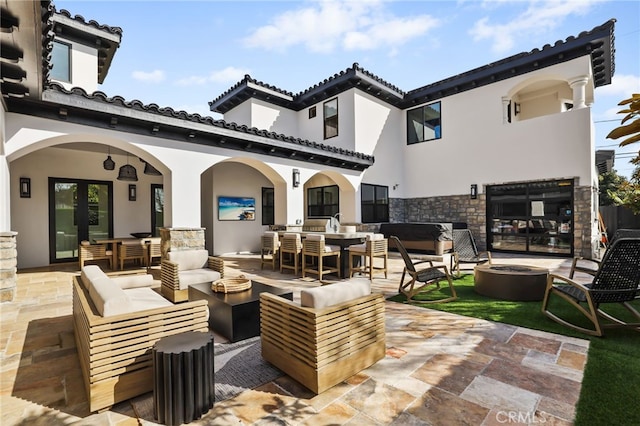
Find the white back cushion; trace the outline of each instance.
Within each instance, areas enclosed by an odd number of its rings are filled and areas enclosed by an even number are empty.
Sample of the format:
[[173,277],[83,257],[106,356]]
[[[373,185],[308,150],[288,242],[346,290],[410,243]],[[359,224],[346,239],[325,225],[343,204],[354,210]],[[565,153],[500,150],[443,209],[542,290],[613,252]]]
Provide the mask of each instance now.
[[152,287],[155,283],[152,274],[138,274],[136,275],[128,275],[117,277],[113,277],[110,279],[122,289],[127,289],[145,287]]
[[106,276],[92,280],[92,286],[89,291],[91,299],[96,307],[98,313],[104,317],[132,312],[133,308],[131,303],[125,292],[109,278]]
[[371,294],[371,284],[369,279],[361,278],[357,278],[346,281],[314,288],[301,290],[301,306],[315,308],[319,309],[335,305]]
[[206,268],[208,263],[208,252],[205,248],[200,250],[189,250],[169,252],[167,254],[167,259],[178,264],[178,270],[180,271],[197,269]]
[[95,279],[103,277],[108,277],[101,269],[98,265],[87,265],[83,267],[81,273],[81,281],[86,289],[89,290],[91,289],[91,282]]

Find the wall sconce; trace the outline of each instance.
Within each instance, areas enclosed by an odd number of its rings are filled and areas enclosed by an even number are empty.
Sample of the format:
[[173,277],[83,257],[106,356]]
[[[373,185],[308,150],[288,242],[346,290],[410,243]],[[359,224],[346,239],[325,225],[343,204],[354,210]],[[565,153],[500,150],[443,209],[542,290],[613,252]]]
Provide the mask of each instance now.
[[136,201],[137,190],[135,184],[130,184],[129,186],[128,195],[129,201]]
[[516,115],[517,116],[520,112],[521,108],[521,104],[519,103],[515,103],[514,101],[514,115]]
[[473,199],[477,199],[477,184],[471,184],[470,191],[470,198]]
[[20,197],[23,198],[31,198],[30,178],[21,177],[20,180]]
[[293,187],[299,187],[300,183],[300,173],[299,169],[293,169],[292,173],[292,177]]

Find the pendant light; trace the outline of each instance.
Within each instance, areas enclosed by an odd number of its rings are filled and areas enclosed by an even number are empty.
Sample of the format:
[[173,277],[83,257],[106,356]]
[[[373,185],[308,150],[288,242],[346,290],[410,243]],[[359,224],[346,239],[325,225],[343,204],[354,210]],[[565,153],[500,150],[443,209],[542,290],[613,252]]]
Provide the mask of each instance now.
[[159,171],[149,163],[145,161],[144,174],[158,176],[162,175],[163,174]]
[[103,164],[103,168],[106,170],[114,170],[115,168],[115,163],[112,159],[110,155],[110,147],[108,147],[108,156],[106,160],[104,160]]
[[138,181],[136,168],[128,163],[129,156],[127,152],[127,164],[120,167],[119,172],[117,179],[125,181]]

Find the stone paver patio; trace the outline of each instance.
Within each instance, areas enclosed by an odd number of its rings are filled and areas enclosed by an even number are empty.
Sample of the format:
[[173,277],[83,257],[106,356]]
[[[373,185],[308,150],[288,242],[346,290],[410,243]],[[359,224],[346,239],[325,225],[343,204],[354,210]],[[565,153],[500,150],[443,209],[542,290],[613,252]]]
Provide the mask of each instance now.
[[[545,423],[559,425],[572,423],[587,357],[588,341],[495,323],[387,301],[386,308],[387,355],[382,361],[320,395],[314,395],[285,376],[215,405],[197,424],[206,425],[295,424],[314,425],[488,425]],[[5,425],[122,425],[155,424],[127,400],[102,413],[89,413],[73,336],[71,297],[71,277],[77,272],[77,265],[68,265],[65,271],[20,271],[14,302],[0,304],[0,368],[2,373],[0,392],[0,424]],[[294,288],[294,298],[298,298],[300,288],[320,285],[317,281],[260,269],[259,257],[255,255],[225,256],[227,276],[243,274],[269,284]],[[555,272],[566,273],[571,259],[503,256],[495,255],[494,262],[527,264],[546,267]],[[373,288],[390,296],[396,294],[403,263],[395,256],[391,256],[389,278],[374,278]],[[152,274],[159,276],[159,267],[153,267]]]

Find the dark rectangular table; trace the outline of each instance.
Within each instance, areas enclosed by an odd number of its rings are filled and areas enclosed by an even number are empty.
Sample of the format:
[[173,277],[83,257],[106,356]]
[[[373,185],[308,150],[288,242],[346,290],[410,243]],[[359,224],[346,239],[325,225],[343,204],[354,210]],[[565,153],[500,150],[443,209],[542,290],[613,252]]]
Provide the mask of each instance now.
[[212,292],[210,283],[202,283],[189,286],[188,293],[189,301],[198,300],[207,300],[210,314],[208,322],[210,328],[233,342],[260,335],[260,293],[265,292],[272,293],[293,301],[293,294],[291,290],[267,285],[253,280],[250,289],[236,293],[228,293]]

